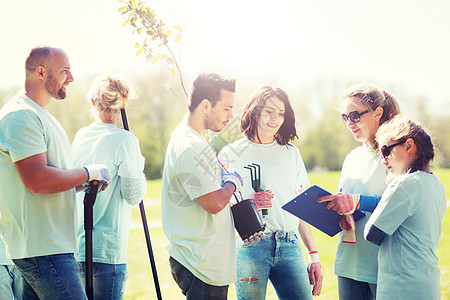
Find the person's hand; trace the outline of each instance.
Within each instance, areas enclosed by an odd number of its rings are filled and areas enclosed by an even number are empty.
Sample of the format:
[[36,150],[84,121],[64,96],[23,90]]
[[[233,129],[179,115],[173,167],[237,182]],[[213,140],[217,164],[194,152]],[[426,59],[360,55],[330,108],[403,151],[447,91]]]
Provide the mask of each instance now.
[[100,164],[92,164],[84,167],[86,171],[88,174],[88,180],[85,182],[89,183],[95,180],[99,181],[99,190],[103,191],[107,188],[110,182],[111,178],[109,171],[106,165]]
[[321,292],[323,279],[323,275],[321,269],[321,265],[319,261],[319,255],[317,251],[313,251],[307,256],[309,256],[308,271],[309,276],[310,284],[314,286],[312,292],[313,296],[319,296]]
[[268,191],[263,191],[254,193],[252,197],[253,200],[257,209],[258,210],[271,208],[272,207],[272,203],[271,201],[274,196],[271,190],[266,190]]
[[236,193],[240,191],[243,185],[243,181],[241,177],[237,172],[237,171],[233,169],[229,169],[228,172],[226,172],[222,170],[222,176],[221,178],[222,186],[227,182],[228,182],[232,183],[235,187],[235,189],[234,193]]
[[356,243],[356,238],[355,231],[356,225],[354,219],[352,215],[344,215],[339,224],[343,231],[343,242],[352,244]]
[[326,208],[335,210],[338,214],[345,215],[351,214],[359,208],[360,196],[359,194],[339,193],[338,194],[322,196],[318,198],[318,203],[330,201],[331,202],[327,204]]
[[245,245],[250,246],[256,243],[260,242],[261,239],[265,238],[265,235],[263,231],[259,231],[253,234],[248,238],[243,241]]

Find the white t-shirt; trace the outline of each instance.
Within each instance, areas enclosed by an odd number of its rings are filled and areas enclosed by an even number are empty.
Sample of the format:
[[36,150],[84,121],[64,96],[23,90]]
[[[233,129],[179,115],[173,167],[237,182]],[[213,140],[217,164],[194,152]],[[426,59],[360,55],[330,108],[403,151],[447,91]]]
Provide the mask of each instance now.
[[[108,167],[111,177],[110,184],[106,190],[98,193],[93,208],[93,262],[116,264],[124,264],[127,260],[127,247],[132,220],[131,207],[121,194],[121,178],[137,179],[142,178],[145,160],[140,151],[138,139],[131,133],[112,124],[94,122],[78,131],[74,139],[72,146],[74,157],[74,167],[81,167],[92,163],[104,164]],[[77,195],[78,227],[78,252],[75,257],[80,261],[85,261],[85,241],[84,218],[84,208],[83,201],[85,193],[80,191]]]
[[234,232],[234,226],[230,206],[226,205],[224,209],[216,214],[212,214],[203,209],[196,198],[221,188],[220,181],[221,173],[220,166],[213,151],[203,136],[187,125],[186,120],[182,121],[172,133],[169,141],[164,164],[162,194],[162,222],[163,230],[170,242],[168,249],[169,254],[197,277],[206,283],[217,286],[227,285],[236,281],[236,256]]
[[413,173],[400,175],[393,180],[386,190],[380,202],[367,223],[366,229],[372,224],[387,234],[379,247],[378,262],[379,263],[377,293],[377,299],[383,300],[388,299],[401,299],[416,300],[429,299],[440,299],[440,274],[436,252],[441,235],[442,220],[446,210],[446,194],[442,182],[433,174],[418,171]]
[[306,189],[310,184],[305,167],[298,148],[293,145],[282,146],[275,141],[269,144],[261,144],[252,142],[244,137],[222,148],[219,154],[219,159],[229,168],[235,169],[240,174],[244,181],[244,185],[241,193],[245,199],[250,199],[255,192],[252,188],[250,171],[244,167],[253,163],[260,164],[260,169],[261,189],[266,190],[271,189],[274,195],[272,202],[272,208],[268,210],[268,217],[263,221],[267,223],[266,232],[284,231],[285,232],[298,232],[299,218],[280,208],[285,204],[297,196],[296,191],[302,188]]
[[75,252],[76,241],[74,212],[75,208],[75,189],[59,193],[49,194],[33,193],[26,189],[14,165],[18,161],[40,153],[46,153],[48,165],[61,169],[72,169],[72,158],[69,140],[62,126],[49,112],[26,96],[17,96],[4,105],[0,111],[0,215],[0,231],[6,244],[6,248],[10,258],[16,259],[39,256]]
[[[345,159],[343,164],[339,186],[339,191],[346,193],[350,193],[371,196],[381,196],[386,188],[386,169],[382,162],[378,151],[372,151],[364,145],[356,148],[349,153]],[[377,260],[378,246],[365,240],[363,234],[364,226],[370,216],[371,212],[365,212],[366,216],[356,222],[356,228],[355,232],[356,240],[356,244],[342,243],[342,233],[337,246],[335,265],[335,275],[353,279],[359,281],[377,284]]]

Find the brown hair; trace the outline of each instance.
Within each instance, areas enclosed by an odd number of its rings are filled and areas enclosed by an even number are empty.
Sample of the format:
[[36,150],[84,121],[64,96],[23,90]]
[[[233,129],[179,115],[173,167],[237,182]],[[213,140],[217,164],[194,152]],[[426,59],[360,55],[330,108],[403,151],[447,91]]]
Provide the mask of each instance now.
[[401,115],[398,115],[388,122],[384,123],[379,129],[376,134],[376,140],[392,140],[393,142],[404,141],[410,138],[414,140],[414,142],[417,146],[417,158],[412,163],[407,170],[407,172],[414,172],[418,170],[424,170],[428,169],[429,163],[434,157],[434,147],[431,138],[422,126],[412,121]]
[[214,107],[216,103],[220,98],[221,94],[220,93],[222,89],[235,93],[235,86],[236,82],[235,79],[228,79],[214,73],[201,73],[195,80],[192,87],[188,107],[190,112],[193,112],[195,110],[202,100],[206,99],[210,101]]
[[[365,83],[356,85],[344,90],[342,96],[344,100],[354,100],[361,102],[368,110],[373,112],[379,107],[383,108],[383,113],[379,121],[379,125],[381,125],[400,113],[400,106],[398,102],[393,95],[384,90],[380,89],[373,85]],[[378,148],[378,144],[375,139],[375,143],[376,144],[372,145],[374,149]]]
[[360,84],[351,87],[345,90],[342,95],[344,99],[352,98],[358,100],[362,103],[371,111],[375,111],[379,107],[383,107],[383,114],[379,121],[379,125],[391,119],[396,115],[400,113],[400,106],[395,97],[390,94],[384,90],[382,90],[371,84]]
[[258,123],[260,119],[261,113],[264,106],[269,98],[274,96],[283,101],[285,108],[285,118],[283,123],[275,136],[276,141],[281,145],[287,145],[292,140],[297,137],[298,139],[295,126],[295,116],[287,94],[279,88],[273,88],[269,86],[263,86],[255,92],[250,100],[246,105],[241,121],[241,131],[245,134],[248,139],[260,141],[257,130]]
[[26,73],[30,73],[35,71],[37,67],[41,66],[47,69],[51,70],[52,64],[52,51],[62,51],[62,50],[58,48],[54,48],[46,46],[42,46],[44,47],[36,47],[32,49],[31,50],[25,62],[25,69]]

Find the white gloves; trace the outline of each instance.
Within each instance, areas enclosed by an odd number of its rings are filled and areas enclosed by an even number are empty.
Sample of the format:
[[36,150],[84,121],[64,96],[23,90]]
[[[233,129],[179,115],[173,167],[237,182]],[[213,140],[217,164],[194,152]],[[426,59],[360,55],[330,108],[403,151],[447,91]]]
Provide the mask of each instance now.
[[236,170],[232,169],[231,169],[226,172],[223,169],[222,172],[222,176],[221,178],[222,186],[227,182],[228,182],[232,183],[235,187],[235,192],[233,193],[236,193],[240,191],[243,185],[243,181],[241,177],[237,172]]
[[99,181],[100,185],[101,186],[99,186],[102,191],[106,189],[110,183],[111,177],[108,169],[105,165],[101,164],[92,164],[84,167],[85,169],[88,174],[88,180],[85,182],[89,184],[89,183],[95,180]]

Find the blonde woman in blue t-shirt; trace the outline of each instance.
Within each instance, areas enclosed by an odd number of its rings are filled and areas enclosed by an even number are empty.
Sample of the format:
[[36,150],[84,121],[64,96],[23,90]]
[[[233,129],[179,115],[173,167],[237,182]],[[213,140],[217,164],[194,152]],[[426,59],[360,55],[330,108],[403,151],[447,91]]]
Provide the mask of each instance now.
[[[364,226],[378,202],[386,187],[386,171],[381,161],[375,136],[379,126],[388,121],[400,112],[399,104],[391,94],[370,84],[359,84],[344,91],[341,105],[342,117],[344,122],[356,141],[361,142],[362,145],[352,150],[345,159],[341,171],[340,182],[338,187],[339,193],[334,195],[321,197],[321,201],[331,201],[329,207],[344,215],[340,224],[344,230],[340,237],[337,247],[335,263],[335,273],[338,277],[339,300],[351,300],[356,299],[371,300],[376,298],[377,271],[377,259],[378,247],[364,240],[363,233]],[[350,214],[356,209],[366,212],[366,216],[355,223]]]
[[[93,83],[88,94],[88,99],[92,105],[91,112],[94,122],[78,131],[73,142],[72,147],[74,154],[74,165],[81,166],[88,162],[105,164],[109,168],[111,175],[110,188],[98,194],[93,210],[93,276],[94,298],[101,299],[123,299],[126,280],[128,276],[126,265],[126,252],[131,224],[131,206],[138,204],[146,193],[146,181],[143,173],[144,163],[144,158],[141,154],[137,137],[132,133],[118,127],[120,120],[120,109],[131,95],[130,86],[126,81],[114,76],[108,76],[98,79]],[[77,197],[79,250],[76,256],[81,265],[80,276],[85,279],[85,233],[83,224],[83,203],[84,193],[78,193]]]

